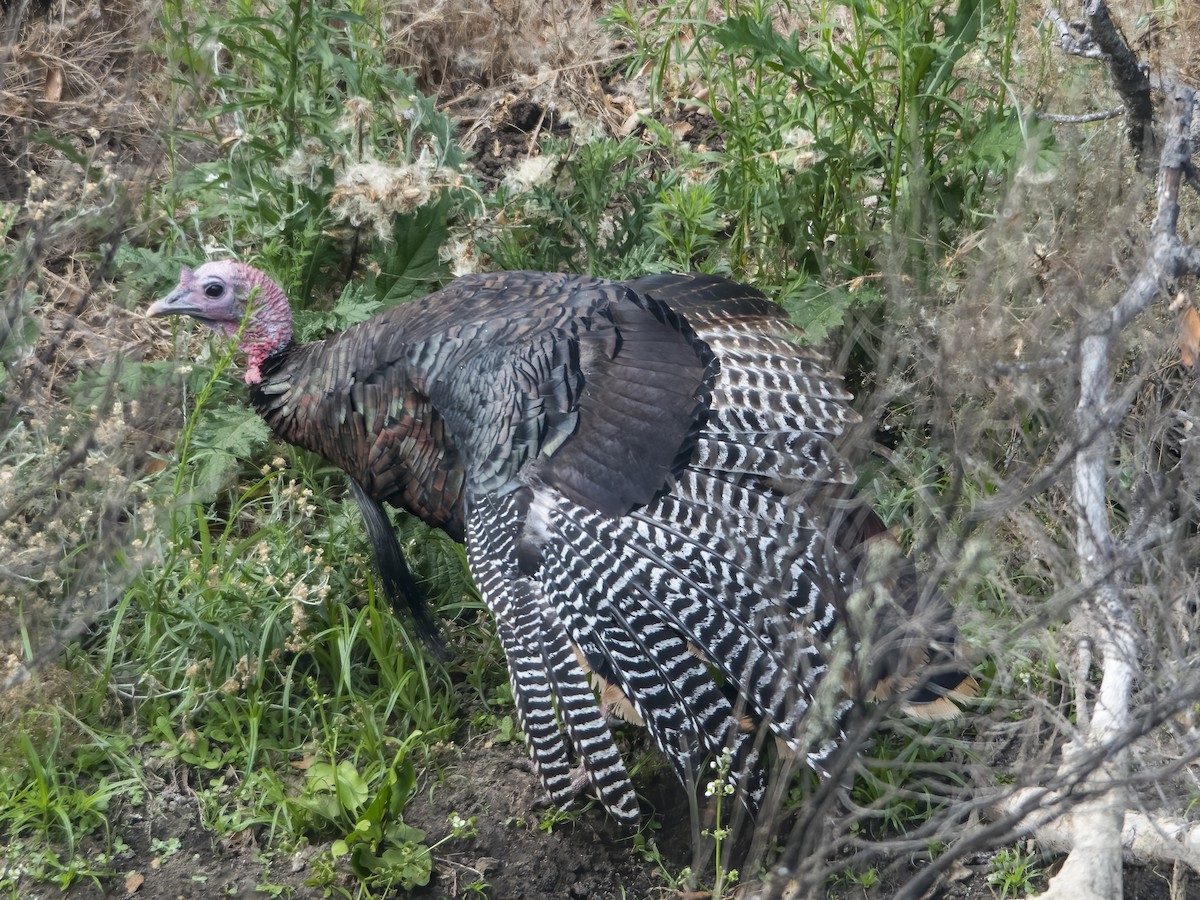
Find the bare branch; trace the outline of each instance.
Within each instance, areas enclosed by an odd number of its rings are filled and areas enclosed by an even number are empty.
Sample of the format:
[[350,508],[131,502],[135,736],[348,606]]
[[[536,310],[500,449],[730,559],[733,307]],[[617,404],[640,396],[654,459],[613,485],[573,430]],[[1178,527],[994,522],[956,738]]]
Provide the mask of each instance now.
[[[1127,811],[1119,839],[1123,857],[1138,862],[1180,861],[1200,872],[1200,826],[1184,819],[1137,811]],[[1074,815],[1070,812],[1071,802],[1053,792],[1037,788],[1024,788],[1017,792],[1000,798],[993,812],[997,818],[1023,817],[1023,828],[1045,848],[1069,853],[1074,848],[1073,837]]]
[[1082,23],[1068,23],[1054,6],[1048,4],[1046,14],[1058,34],[1059,44],[1065,53],[1086,58],[1102,60],[1106,58]]
[[1126,112],[1130,143],[1145,169],[1157,163],[1150,80],[1112,20],[1104,0],[1083,0],[1084,22],[1067,24],[1057,9],[1049,8],[1046,15],[1057,30],[1060,46],[1066,54],[1105,61],[1113,80],[1113,85],[1121,99]]
[[1090,113],[1071,115],[1041,112],[1037,113],[1039,117],[1056,124],[1084,124],[1097,121],[1101,121],[1119,117],[1125,113],[1124,107],[1119,107],[1108,110]]
[[[1126,811],[1129,788],[1128,736],[1135,723],[1131,705],[1133,686],[1141,673],[1138,628],[1133,619],[1122,556],[1109,524],[1109,472],[1116,427],[1127,405],[1123,398],[1113,401],[1108,396],[1114,380],[1108,366],[1114,340],[1175,278],[1194,273],[1195,249],[1185,246],[1177,234],[1179,187],[1190,161],[1190,131],[1194,92],[1177,87],[1169,104],[1170,117],[1160,168],[1158,205],[1145,260],[1129,288],[1111,309],[1084,326],[1080,348],[1080,391],[1076,409],[1076,444],[1074,489],[1077,558],[1080,582],[1093,588],[1084,597],[1073,619],[1080,629],[1078,659],[1090,661],[1077,676],[1076,703],[1082,735],[1064,754],[1064,772],[1072,770],[1083,758],[1103,754],[1103,764],[1087,773],[1084,783],[1093,795],[1072,810],[1070,821],[1035,816],[1029,826],[1051,846],[1069,846],[1072,852],[1043,897],[1076,897],[1119,898],[1122,894],[1121,849],[1134,846],[1139,833],[1144,844],[1153,837],[1153,853],[1190,864],[1200,863],[1200,855],[1194,852],[1191,833],[1168,827],[1164,836],[1146,828],[1131,828],[1134,821]],[[1090,711],[1082,688],[1094,653],[1101,666],[1101,684]]]

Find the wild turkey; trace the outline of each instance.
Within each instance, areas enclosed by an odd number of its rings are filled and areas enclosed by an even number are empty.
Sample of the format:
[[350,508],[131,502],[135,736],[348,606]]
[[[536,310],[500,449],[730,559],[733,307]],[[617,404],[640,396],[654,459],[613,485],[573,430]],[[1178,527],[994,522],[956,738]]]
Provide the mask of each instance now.
[[[241,341],[251,401],[280,439],[319,453],[348,473],[364,511],[385,582],[395,598],[406,596],[427,635],[432,629],[379,503],[399,506],[466,543],[470,569],[495,622],[509,666],[518,715],[538,775],[554,802],[565,806],[573,797],[570,760],[575,755],[606,809],[619,821],[636,822],[639,808],[593,684],[628,702],[685,783],[695,783],[705,760],[729,748],[747,805],[755,806],[763,789],[754,724],[766,726],[782,747],[818,765],[836,743],[838,720],[854,696],[904,691],[907,707],[932,717],[956,710],[949,697],[969,693],[974,683],[955,660],[955,632],[944,600],[921,597],[912,568],[898,555],[875,613],[853,614],[851,599],[885,528],[853,494],[851,470],[831,441],[857,419],[843,387],[766,298],[751,288],[710,276],[654,275],[627,282],[534,271],[471,275],[319,342],[293,343],[289,304],[277,284],[248,265],[222,261],[183,271],[177,288],[148,309],[149,316],[184,314]],[[822,715],[810,714],[821,692]]]

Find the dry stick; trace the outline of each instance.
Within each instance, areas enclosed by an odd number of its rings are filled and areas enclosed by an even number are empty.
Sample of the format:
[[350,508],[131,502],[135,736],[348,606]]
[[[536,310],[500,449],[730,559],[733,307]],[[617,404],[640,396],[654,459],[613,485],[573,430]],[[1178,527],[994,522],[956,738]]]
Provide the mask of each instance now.
[[[1200,872],[1200,826],[1180,818],[1134,810],[1124,812],[1116,863],[1126,859],[1143,862],[1177,861]],[[993,815],[1005,816],[1019,810],[1025,810],[1024,824],[1033,833],[1038,844],[1044,848],[1060,852],[1074,852],[1076,846],[1077,818],[1082,812],[1061,812],[1071,806],[1069,800],[1054,792],[1046,793],[1040,789],[1026,788],[1004,798],[993,807]]]
[[[1182,243],[1176,234],[1179,186],[1189,162],[1189,142],[1193,91],[1177,88],[1171,98],[1167,142],[1161,159],[1157,214],[1152,227],[1149,251],[1139,272],[1116,306],[1084,326],[1080,350],[1080,394],[1076,412],[1076,433],[1094,437],[1081,445],[1075,463],[1075,485],[1077,552],[1081,581],[1096,583],[1095,591],[1080,607],[1077,617],[1091,633],[1087,638],[1101,661],[1101,681],[1086,733],[1063,761],[1069,767],[1083,752],[1113,749],[1106,765],[1088,775],[1087,782],[1109,788],[1072,811],[1070,832],[1071,852],[1044,897],[1121,898],[1122,831],[1127,803],[1128,752],[1122,739],[1134,724],[1130,706],[1132,687],[1139,672],[1137,630],[1130,611],[1124,580],[1115,566],[1117,547],[1108,524],[1107,467],[1114,439],[1113,410],[1107,396],[1112,381],[1107,361],[1113,341],[1161,293],[1171,279],[1200,272],[1200,253]],[[1081,685],[1075,699],[1081,706],[1085,701]],[[1054,824],[1052,820],[1040,823],[1043,833]],[[1174,858],[1192,859],[1183,849]]]
[[1118,93],[1127,113],[1127,125],[1132,148],[1140,157],[1144,168],[1155,164],[1155,140],[1150,80],[1112,21],[1104,0],[1084,0],[1082,5],[1085,21],[1081,25],[1074,23],[1068,24],[1053,6],[1047,6],[1047,16],[1057,31],[1060,45],[1067,54],[1106,61]]
[[1125,114],[1125,107],[1117,107],[1112,109],[1098,112],[1071,115],[1042,112],[1038,113],[1038,117],[1055,124],[1085,124],[1119,117]]

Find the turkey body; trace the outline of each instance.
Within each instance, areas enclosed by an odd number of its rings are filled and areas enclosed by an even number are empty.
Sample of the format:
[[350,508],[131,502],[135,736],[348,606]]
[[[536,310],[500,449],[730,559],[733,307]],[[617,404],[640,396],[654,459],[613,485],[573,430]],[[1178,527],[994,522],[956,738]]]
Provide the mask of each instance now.
[[[686,784],[698,781],[705,761],[727,749],[746,804],[754,807],[763,789],[754,724],[774,734],[782,746],[818,765],[837,742],[837,722],[860,673],[835,651],[874,642],[868,675],[884,683],[913,685],[925,665],[942,664],[913,702],[937,705],[971,681],[952,664],[954,633],[945,601],[919,597],[906,562],[869,635],[846,612],[871,541],[883,532],[882,522],[852,495],[853,472],[832,443],[856,418],[844,388],[769,301],[752,289],[713,277],[660,275],[622,283],[573,275],[516,272],[469,276],[320,342],[285,345],[266,354],[250,387],[250,400],[280,439],[319,453],[347,472],[369,499],[401,507],[466,543],[469,567],[495,622],[509,666],[518,716],[540,779],[556,804],[572,800],[571,761],[579,761],[606,809],[620,821],[636,822],[638,805],[589,676],[620,692]],[[917,620],[898,641],[873,641],[883,632]],[[820,691],[834,698],[813,712]]]

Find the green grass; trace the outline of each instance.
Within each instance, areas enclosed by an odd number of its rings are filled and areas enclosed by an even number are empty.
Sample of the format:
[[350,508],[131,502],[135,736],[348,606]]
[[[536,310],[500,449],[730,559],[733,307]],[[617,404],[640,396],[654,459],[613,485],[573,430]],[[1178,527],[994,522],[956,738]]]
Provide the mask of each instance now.
[[[146,792],[129,733],[110,726],[96,727],[86,723],[104,718],[97,709],[66,709],[71,693],[59,697],[49,697],[10,719],[8,734],[0,749],[0,825],[11,838],[0,857],[0,891],[13,891],[21,874],[65,887],[82,878],[96,878],[113,874],[111,859],[122,838],[110,828],[110,817],[121,807],[141,807]],[[85,703],[101,697],[92,685],[59,683],[52,687],[75,692]]]
[[[430,742],[447,739],[453,727],[455,705],[445,671],[430,664],[377,591],[371,573],[360,562],[368,556],[352,507],[335,500],[338,478],[325,467],[315,469],[302,481],[281,455],[208,505],[165,500],[171,531],[164,564],[130,587],[126,616],[110,649],[118,678],[130,664],[152,672],[156,690],[139,708],[161,753],[210,770],[233,764],[247,775],[246,790],[224,800],[224,807],[237,803],[243,819],[236,825],[267,824],[294,839],[311,823],[287,798],[284,780],[263,785],[248,777],[257,771],[286,772],[287,761],[307,757],[357,765],[370,785]],[[208,447],[184,442],[177,472],[205,472]],[[189,420],[212,428],[204,389]],[[441,590],[458,600],[470,590],[460,569],[457,583],[442,583]],[[190,494],[188,476],[177,476],[173,498]],[[218,369],[208,384],[215,384],[223,372]]]
[[850,793],[856,816],[852,829],[869,839],[879,841],[915,830],[952,804],[966,784],[963,778],[949,762],[950,749],[961,741],[951,735],[958,727],[934,725],[919,729],[900,719],[879,730],[875,735],[870,750],[863,757],[861,770]]
[[1036,893],[1043,882],[1044,871],[1039,864],[1040,857],[1035,853],[1020,847],[1009,847],[998,850],[992,858],[987,879],[1000,898],[1020,897]]

